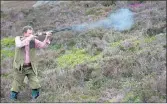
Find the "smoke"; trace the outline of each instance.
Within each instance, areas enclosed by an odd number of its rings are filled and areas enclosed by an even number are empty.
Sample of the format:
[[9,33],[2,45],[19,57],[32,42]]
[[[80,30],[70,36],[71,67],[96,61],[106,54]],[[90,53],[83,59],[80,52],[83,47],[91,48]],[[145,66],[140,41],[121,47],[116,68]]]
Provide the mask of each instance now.
[[72,27],[73,30],[78,31],[82,31],[90,29],[93,29],[99,27],[106,28],[110,29],[108,28],[112,28],[119,31],[127,30],[131,28],[134,23],[133,15],[133,11],[132,13],[129,9],[123,8],[118,10],[114,13],[113,13],[109,16],[108,17],[108,18],[101,20],[98,21],[93,23],[87,24],[89,23],[84,23],[80,25],[76,25]]

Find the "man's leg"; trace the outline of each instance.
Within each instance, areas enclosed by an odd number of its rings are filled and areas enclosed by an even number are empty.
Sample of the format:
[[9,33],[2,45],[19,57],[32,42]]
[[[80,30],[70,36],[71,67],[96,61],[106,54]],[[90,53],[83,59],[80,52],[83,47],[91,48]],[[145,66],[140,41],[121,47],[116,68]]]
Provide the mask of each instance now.
[[29,80],[29,84],[32,90],[32,98],[35,99],[39,96],[39,88],[41,87],[38,79],[36,74],[34,73],[32,69],[30,69],[32,72],[28,74],[27,75],[27,76]]
[[17,99],[17,95],[23,85],[24,77],[25,79],[25,74],[21,73],[22,72],[15,71],[14,73],[14,77],[13,75],[14,79],[12,85],[10,96],[10,98],[14,100]]

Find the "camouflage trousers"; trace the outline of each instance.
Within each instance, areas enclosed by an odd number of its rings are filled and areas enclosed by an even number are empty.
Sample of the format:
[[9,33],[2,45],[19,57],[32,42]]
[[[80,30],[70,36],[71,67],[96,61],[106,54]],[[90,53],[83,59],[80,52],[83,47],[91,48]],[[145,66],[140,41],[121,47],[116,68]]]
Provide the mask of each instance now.
[[22,71],[15,70],[14,74],[13,78],[14,76],[14,79],[12,85],[11,91],[20,92],[18,91],[22,90],[22,87],[23,89],[25,84],[24,81],[25,77],[29,78],[28,79],[29,85],[31,89],[37,89],[41,87],[38,79],[36,74],[34,72],[32,68],[33,67],[25,67],[27,68],[23,68]]

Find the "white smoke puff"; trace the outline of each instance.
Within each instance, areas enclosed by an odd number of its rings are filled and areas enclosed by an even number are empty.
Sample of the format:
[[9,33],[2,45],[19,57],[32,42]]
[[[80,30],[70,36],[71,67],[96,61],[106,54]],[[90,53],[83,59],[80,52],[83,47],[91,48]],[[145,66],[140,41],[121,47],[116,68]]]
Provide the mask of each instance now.
[[111,22],[111,26],[112,26],[117,30],[121,30],[119,31],[130,29],[132,26],[134,22],[133,17],[133,12],[132,12],[128,9],[121,9],[117,11],[109,16],[109,22]]
[[83,31],[88,29],[88,24],[86,23],[84,23],[80,25],[73,26],[72,29],[76,31]]
[[117,10],[114,14],[113,12],[108,18],[101,20],[98,21],[93,23],[88,24],[86,23],[79,25],[73,26],[73,30],[78,31],[83,31],[88,29],[92,29],[100,27],[107,28],[114,28],[116,30],[121,31],[130,29],[134,23],[133,16],[133,12],[132,12],[128,9],[121,9]]

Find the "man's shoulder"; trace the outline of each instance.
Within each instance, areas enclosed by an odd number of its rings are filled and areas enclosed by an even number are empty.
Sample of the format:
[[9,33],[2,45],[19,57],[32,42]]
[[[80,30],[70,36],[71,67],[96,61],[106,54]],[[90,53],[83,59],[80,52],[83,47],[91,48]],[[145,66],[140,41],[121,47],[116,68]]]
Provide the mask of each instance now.
[[22,36],[16,36],[15,39],[18,39],[23,40],[25,38]]
[[21,38],[21,36],[17,36],[14,38]]

